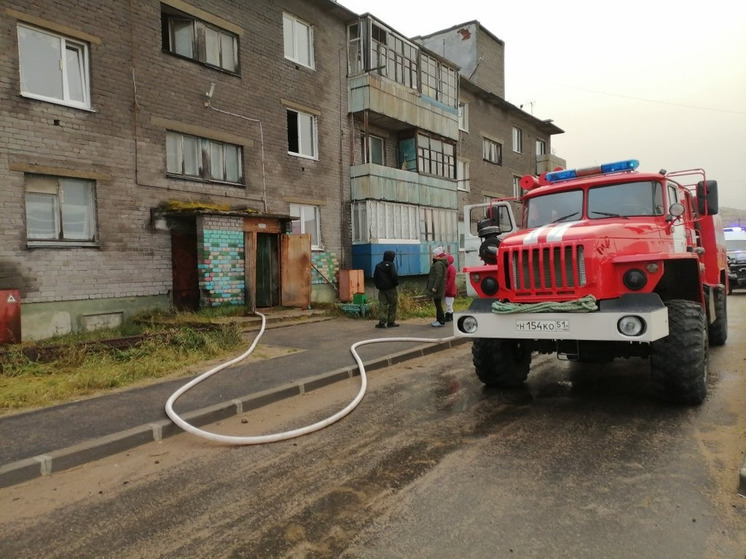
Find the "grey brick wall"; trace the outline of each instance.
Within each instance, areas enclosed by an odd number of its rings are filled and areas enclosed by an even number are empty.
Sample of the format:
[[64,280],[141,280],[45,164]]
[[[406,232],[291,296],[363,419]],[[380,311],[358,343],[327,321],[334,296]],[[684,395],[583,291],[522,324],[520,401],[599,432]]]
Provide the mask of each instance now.
[[[152,229],[150,211],[164,200],[197,200],[250,207],[278,214],[288,213],[288,198],[320,202],[324,248],[336,254],[344,249],[345,207],[350,159],[344,55],[345,25],[324,2],[293,0],[280,3],[269,1],[193,0],[184,4],[241,28],[239,77],[162,51],[160,2],[156,0],[83,0],[72,2],[7,0],[0,9],[0,53],[0,113],[0,212],[0,288],[20,288],[24,303],[167,295],[172,286],[169,233]],[[27,248],[25,229],[24,174],[35,171],[95,178],[99,246],[95,248]],[[19,21],[76,37],[89,37],[92,112],[20,96],[16,27]],[[242,138],[246,187],[166,178],[165,136],[172,125],[209,138]],[[285,101],[318,113],[319,160],[308,160],[288,155]],[[316,67],[313,71],[283,59],[282,9],[313,25]],[[214,111],[203,104],[211,82],[216,84],[212,105],[233,115]],[[257,121],[262,121],[263,146]]]

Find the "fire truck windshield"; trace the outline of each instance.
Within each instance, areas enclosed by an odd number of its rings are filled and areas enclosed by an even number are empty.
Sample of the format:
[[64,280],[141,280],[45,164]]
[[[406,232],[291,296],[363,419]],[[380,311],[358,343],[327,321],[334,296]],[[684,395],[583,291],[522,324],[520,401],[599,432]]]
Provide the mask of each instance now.
[[[635,181],[595,187],[588,190],[588,219],[601,219],[615,217],[652,216],[663,215],[665,211],[662,185],[654,181]],[[533,228],[554,223],[580,221],[584,216],[583,190],[572,190],[533,197],[527,200],[527,213],[526,228]]]
[[533,228],[552,223],[568,222],[581,220],[583,213],[583,191],[579,190],[572,190],[535,197],[527,201],[527,220],[526,227]]
[[654,181],[641,181],[639,182],[629,182],[592,188],[588,192],[588,218],[593,219],[599,219],[611,217],[648,216],[664,214],[663,192],[661,184]]

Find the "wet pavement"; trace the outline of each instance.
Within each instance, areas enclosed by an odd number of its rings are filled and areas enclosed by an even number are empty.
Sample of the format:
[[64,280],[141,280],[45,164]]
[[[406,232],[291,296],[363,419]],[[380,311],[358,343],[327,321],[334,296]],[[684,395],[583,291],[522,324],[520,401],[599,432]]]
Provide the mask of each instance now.
[[[220,372],[183,395],[174,405],[175,412],[194,425],[199,426],[359,374],[350,348],[354,344],[366,339],[411,337],[440,340],[432,343],[396,341],[361,346],[358,350],[367,372],[396,363],[466,343],[463,339],[451,338],[450,328],[433,329],[427,319],[404,320],[401,327],[383,330],[374,328],[376,321],[345,318],[330,318],[297,311],[298,317],[268,313],[268,326],[256,349],[257,355],[263,346],[283,349],[280,356],[237,364]],[[192,375],[69,403],[12,415],[0,417],[0,488],[66,469],[181,432],[165,414],[165,403],[174,392],[197,375]],[[246,327],[258,333],[262,321],[254,316]]]

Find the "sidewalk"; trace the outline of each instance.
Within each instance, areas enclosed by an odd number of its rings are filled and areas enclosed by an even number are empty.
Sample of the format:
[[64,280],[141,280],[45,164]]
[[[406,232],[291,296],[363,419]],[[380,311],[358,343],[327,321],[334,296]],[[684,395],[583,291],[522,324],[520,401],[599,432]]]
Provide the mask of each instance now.
[[[463,338],[451,338],[452,328],[433,329],[426,318],[404,322],[400,328],[376,330],[374,320],[308,317],[303,321],[284,314],[267,315],[267,328],[255,351],[258,356],[263,346],[282,349],[283,355],[266,359],[241,362],[200,383],[175,402],[174,410],[192,425],[200,426],[359,374],[350,347],[356,342],[376,338],[409,337],[439,339],[438,343],[398,342],[373,344],[360,347],[358,351],[367,373],[399,362],[447,349],[466,342]],[[165,403],[174,392],[204,370],[194,375],[51,407],[0,418],[0,487],[5,487],[70,468],[181,432],[165,414]],[[262,320],[254,316],[247,327],[257,333]],[[297,315],[309,314],[305,311],[296,311]]]

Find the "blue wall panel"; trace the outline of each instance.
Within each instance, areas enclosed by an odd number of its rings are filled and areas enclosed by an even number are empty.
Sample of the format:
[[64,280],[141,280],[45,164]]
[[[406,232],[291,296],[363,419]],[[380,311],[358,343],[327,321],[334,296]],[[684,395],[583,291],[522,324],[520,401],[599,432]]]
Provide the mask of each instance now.
[[372,244],[354,245],[352,250],[353,262],[352,269],[363,269],[365,278],[371,278],[375,267],[382,259],[385,251],[392,250],[396,251],[395,263],[400,276],[420,275],[429,273],[432,250],[438,246],[443,246],[446,252],[458,257],[458,247],[456,243],[431,243],[429,244]]

